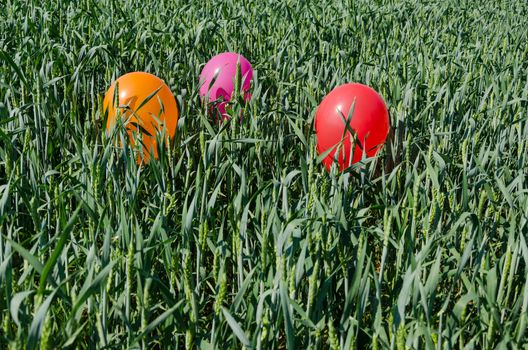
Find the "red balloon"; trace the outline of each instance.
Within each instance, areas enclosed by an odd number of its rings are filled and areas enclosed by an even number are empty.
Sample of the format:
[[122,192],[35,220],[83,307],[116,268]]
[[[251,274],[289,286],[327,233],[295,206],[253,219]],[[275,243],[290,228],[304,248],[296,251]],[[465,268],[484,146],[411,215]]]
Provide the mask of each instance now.
[[[352,163],[356,163],[362,159],[363,150],[367,157],[374,156],[385,142],[389,131],[389,120],[387,108],[381,96],[373,89],[365,85],[357,83],[349,83],[337,87],[333,90],[323,99],[316,112],[315,121],[315,129],[317,140],[317,152],[321,154],[333,148],[322,162],[329,170],[334,161],[336,150],[340,150],[337,159],[341,171],[350,165],[351,145],[355,136],[357,141],[352,158]],[[351,114],[349,125],[356,135],[351,135],[350,131],[345,129],[345,122]],[[350,110],[353,104],[353,111]]]

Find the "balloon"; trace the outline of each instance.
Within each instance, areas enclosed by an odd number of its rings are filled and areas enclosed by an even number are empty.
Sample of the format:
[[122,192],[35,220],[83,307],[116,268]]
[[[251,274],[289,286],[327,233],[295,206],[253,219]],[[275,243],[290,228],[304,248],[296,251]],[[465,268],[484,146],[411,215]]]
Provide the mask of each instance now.
[[[361,160],[364,150],[367,157],[374,156],[384,143],[389,131],[389,120],[387,108],[381,96],[373,89],[365,85],[357,83],[349,83],[337,87],[333,90],[323,99],[316,112],[315,121],[315,129],[317,140],[317,152],[321,154],[333,148],[323,160],[323,164],[329,169],[333,163],[335,152],[339,149],[337,160],[341,171],[350,165],[351,144],[356,136],[356,143],[351,162],[355,163]],[[352,111],[349,123],[351,129],[355,132],[355,136],[351,135],[350,131],[345,129],[345,123],[349,116]]]
[[[118,115],[120,115],[127,130],[131,144],[134,145],[133,133],[139,132],[143,145],[141,155],[147,163],[150,159],[150,150],[152,150],[155,158],[157,159],[156,134],[165,127],[168,137],[173,138],[175,134],[179,113],[176,101],[168,86],[160,78],[145,72],[132,72],[119,77],[110,87],[106,93],[104,100],[104,110],[108,112],[108,116],[106,128],[108,132],[115,126]],[[116,82],[118,86],[118,100],[116,105],[114,98]]]
[[199,92],[201,97],[204,98],[209,94],[209,102],[221,100],[218,104],[217,102],[216,107],[224,119],[229,117],[226,113],[226,104],[230,101],[233,96],[236,73],[237,62],[240,61],[240,71],[242,79],[241,86],[246,102],[250,97],[249,90],[253,72],[250,62],[240,54],[230,52],[226,52],[217,55],[210,59],[204,67],[200,75],[200,88]]

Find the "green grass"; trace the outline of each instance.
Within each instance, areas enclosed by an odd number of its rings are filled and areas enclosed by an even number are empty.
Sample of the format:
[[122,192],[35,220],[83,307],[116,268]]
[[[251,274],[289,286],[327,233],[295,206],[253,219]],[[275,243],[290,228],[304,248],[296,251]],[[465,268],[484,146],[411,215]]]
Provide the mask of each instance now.
[[[276,1],[232,0],[212,2],[81,0],[75,2],[2,0],[0,22],[0,348],[123,348],[321,348],[527,349],[528,345],[528,120],[528,4],[524,1],[337,1],[329,6],[319,1]],[[133,70],[149,71],[164,79],[176,95],[182,111],[174,146],[146,167],[138,168],[131,150],[114,148],[114,140],[106,138],[101,110],[103,94],[115,77]],[[317,159],[313,121],[318,102],[336,85],[352,81],[365,83],[378,90],[387,102],[394,135],[380,155],[341,174],[327,172]],[[205,62],[216,53],[237,50],[252,62],[255,72],[252,101],[243,109],[244,120],[219,126],[209,121],[198,97],[198,75]]]

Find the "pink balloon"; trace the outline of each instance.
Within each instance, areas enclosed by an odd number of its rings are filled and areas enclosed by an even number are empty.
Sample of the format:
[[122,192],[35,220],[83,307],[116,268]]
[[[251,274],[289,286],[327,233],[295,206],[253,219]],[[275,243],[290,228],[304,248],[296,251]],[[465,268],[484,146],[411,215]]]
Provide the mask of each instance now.
[[[240,61],[240,70],[242,78],[242,89],[244,92],[244,98],[247,102],[251,96],[249,92],[251,79],[253,75],[253,71],[250,62],[240,54],[230,52],[226,52],[217,55],[210,59],[204,67],[200,75],[200,88],[199,92],[201,97],[204,98],[209,94],[209,103],[222,98],[223,102],[218,103],[216,106],[223,118],[228,117],[226,113],[226,103],[231,100],[234,90],[234,86],[236,75],[236,70],[237,62]],[[214,85],[210,85],[214,79]]]

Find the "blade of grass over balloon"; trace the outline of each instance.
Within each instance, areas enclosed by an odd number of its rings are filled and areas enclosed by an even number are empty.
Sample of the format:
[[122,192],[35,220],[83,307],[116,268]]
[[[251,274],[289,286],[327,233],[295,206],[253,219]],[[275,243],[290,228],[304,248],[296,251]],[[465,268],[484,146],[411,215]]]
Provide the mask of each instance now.
[[333,151],[338,147],[338,144],[335,145],[329,148],[323,152],[316,158],[316,162],[319,163],[320,163]]
[[353,135],[357,133],[353,129],[350,125],[354,112],[356,102],[355,98],[350,107],[346,117],[344,116],[343,112],[339,107],[338,112],[338,114],[340,117],[342,121],[344,126],[343,133],[341,136],[341,139],[344,139],[347,133],[349,133]]
[[133,112],[137,114],[142,108],[144,106],[148,103],[149,103],[151,99],[155,96],[156,96],[163,86],[160,86],[149,94],[146,98],[142,100],[137,108],[135,108]]
[[[128,124],[132,125],[137,131],[138,129],[140,133],[141,133],[146,135],[150,137],[154,136],[139,123],[130,121]],[[144,147],[146,148],[145,144]]]

